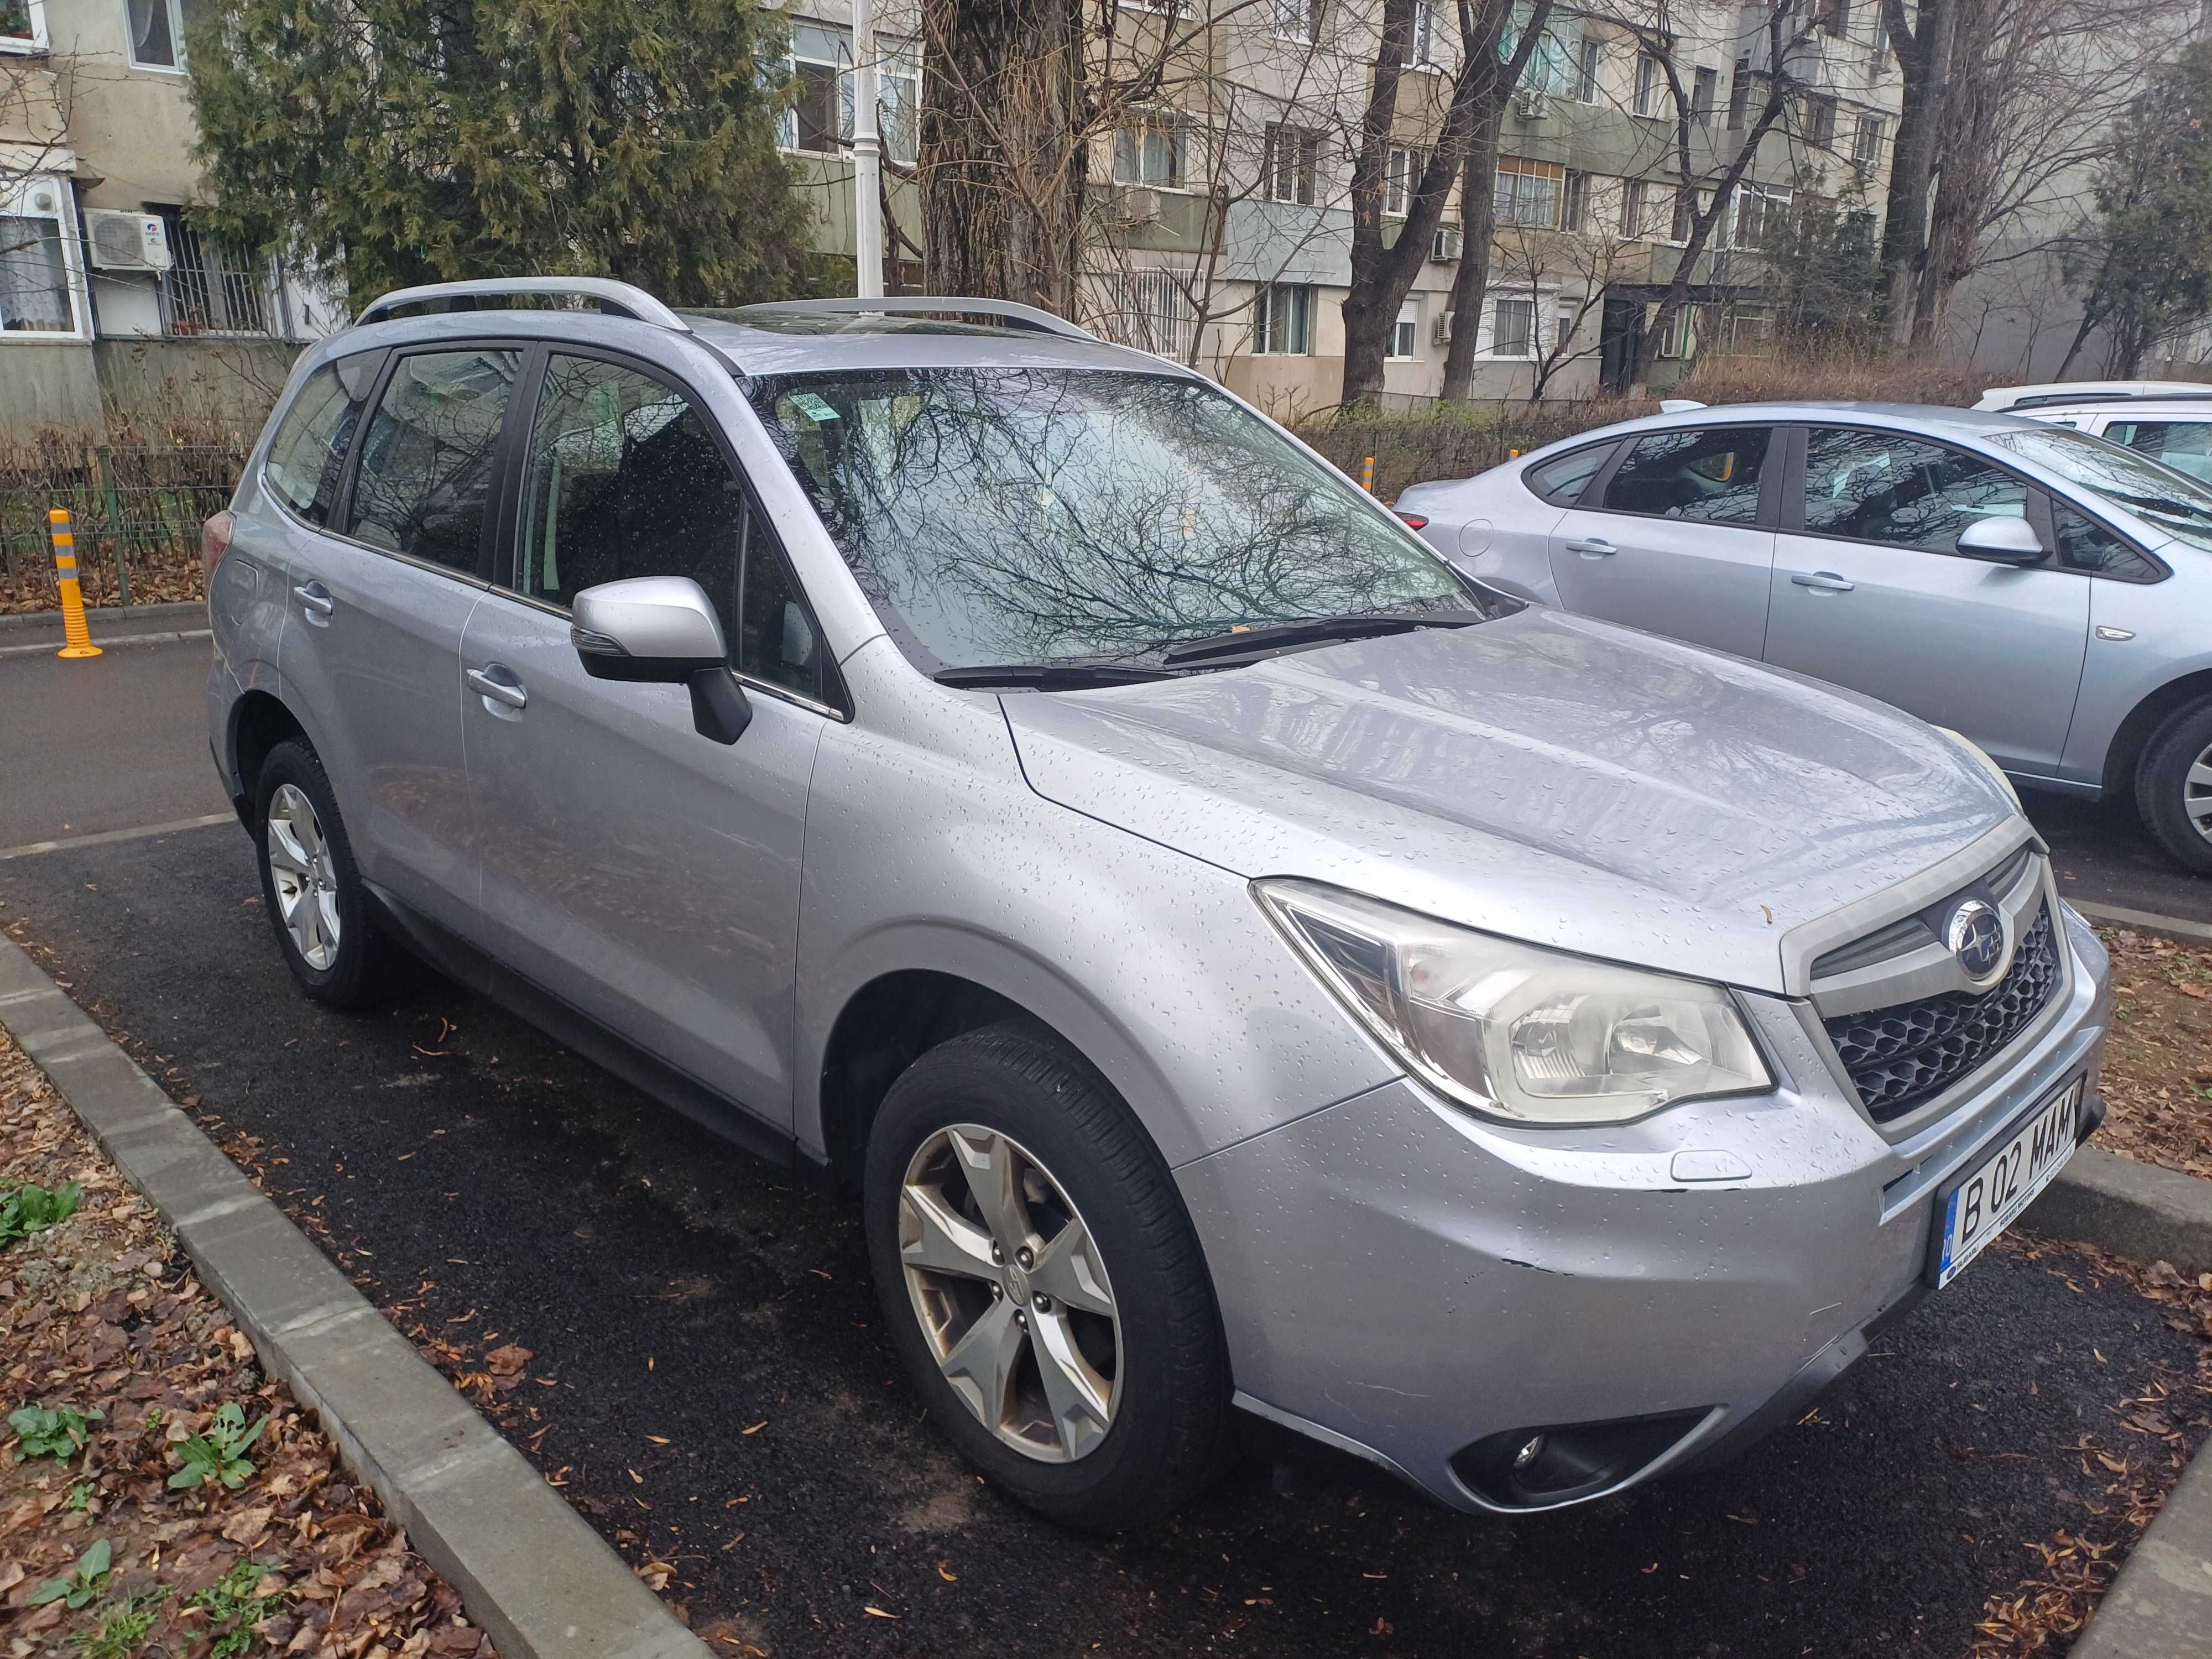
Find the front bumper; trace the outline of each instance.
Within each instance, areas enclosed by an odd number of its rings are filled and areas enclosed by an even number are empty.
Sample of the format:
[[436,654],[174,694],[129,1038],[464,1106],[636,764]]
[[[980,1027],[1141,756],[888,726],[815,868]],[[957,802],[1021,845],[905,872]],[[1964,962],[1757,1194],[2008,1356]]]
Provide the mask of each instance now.
[[[1967,1100],[1894,1144],[1865,1119],[1812,1044],[1793,1005],[1778,999],[1744,998],[1783,1082],[1771,1095],[1693,1103],[1615,1129],[1546,1133],[1476,1121],[1401,1079],[1182,1167],[1176,1174],[1212,1269],[1241,1405],[1393,1469],[1446,1504],[1468,1510],[1532,1510],[1583,1500],[1743,1444],[1839,1375],[1865,1348],[1868,1330],[1922,1295],[1934,1192],[2034,1098],[2080,1072],[2092,1098],[2110,1009],[2105,951],[2085,921],[2062,907],[2070,972],[2059,1009],[1987,1071]],[[1555,1425],[1650,1425],[1620,1428],[1636,1465],[1548,1499],[1500,1494],[1477,1449]],[[1718,1166],[1749,1173],[1718,1182],[1683,1178]]]

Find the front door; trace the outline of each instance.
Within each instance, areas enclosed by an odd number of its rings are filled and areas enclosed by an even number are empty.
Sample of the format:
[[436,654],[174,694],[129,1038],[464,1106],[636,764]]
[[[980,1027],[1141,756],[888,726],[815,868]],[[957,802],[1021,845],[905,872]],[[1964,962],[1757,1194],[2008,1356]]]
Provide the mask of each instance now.
[[1764,642],[1774,541],[1771,508],[1779,482],[1767,460],[1771,434],[1765,428],[1697,426],[1644,434],[1630,445],[1607,476],[1602,476],[1552,531],[1549,564],[1564,608],[1755,659]]
[[2043,775],[2057,771],[2081,682],[2089,623],[2089,581],[2053,561],[2022,569],[1959,556],[1958,534],[1979,518],[2026,514],[2030,486],[1989,459],[1925,439],[1874,429],[1814,428],[1806,430],[1802,508],[1778,541],[1766,653],[1769,662],[1869,694],[1967,736],[2008,769]]
[[[471,678],[462,724],[483,853],[483,933],[492,953],[559,999],[775,1126],[788,1129],[791,1114],[790,1034],[805,809],[816,750],[832,711],[831,671],[808,613],[709,421],[677,385],[628,360],[556,352],[548,357],[523,459],[514,535],[496,583],[471,620],[460,654]],[[715,601],[754,714],[734,746],[697,732],[686,687],[596,680],[585,673],[569,639],[568,606],[577,591],[602,582],[640,575],[693,576]]]

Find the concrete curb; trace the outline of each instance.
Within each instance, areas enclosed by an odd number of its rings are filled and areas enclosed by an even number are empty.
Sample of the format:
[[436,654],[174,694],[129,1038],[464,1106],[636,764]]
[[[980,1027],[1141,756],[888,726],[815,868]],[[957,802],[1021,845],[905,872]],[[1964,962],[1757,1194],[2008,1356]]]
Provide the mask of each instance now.
[[[88,623],[96,631],[104,625],[155,626],[188,617],[198,617],[204,623],[207,612],[204,600],[183,601],[88,608]],[[0,635],[19,629],[45,627],[60,632],[63,615],[58,611],[0,615]]]
[[2152,1524],[2124,1563],[2121,1572],[2069,1652],[2069,1659],[2200,1659],[2212,1650],[2212,1455],[2201,1448]]
[[546,1483],[115,1043],[17,945],[0,936],[0,1023],[42,1069],[100,1146],[164,1218],[201,1274],[252,1339],[264,1365],[318,1415],[349,1467],[375,1490],[415,1549],[460,1593],[471,1618],[490,1633],[505,1659],[708,1659],[709,1651]]
[[2165,1260],[2189,1276],[2212,1271],[2212,1182],[2088,1147],[2082,1147],[2021,1217],[2021,1224],[2045,1236],[2094,1244],[2144,1261]]

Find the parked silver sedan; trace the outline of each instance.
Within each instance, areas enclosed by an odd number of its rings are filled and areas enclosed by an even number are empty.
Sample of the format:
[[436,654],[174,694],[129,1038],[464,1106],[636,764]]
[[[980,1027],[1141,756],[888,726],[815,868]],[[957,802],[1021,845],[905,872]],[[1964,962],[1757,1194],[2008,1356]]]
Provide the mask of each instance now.
[[1869,694],[1969,737],[2017,781],[2086,797],[2131,792],[2149,829],[2178,860],[2212,873],[2212,484],[2084,433],[1998,413],[1902,405],[1779,404],[1686,409],[1588,432],[1470,479],[1415,485],[1399,499],[1400,512],[1464,572],[1516,595],[1751,658]]

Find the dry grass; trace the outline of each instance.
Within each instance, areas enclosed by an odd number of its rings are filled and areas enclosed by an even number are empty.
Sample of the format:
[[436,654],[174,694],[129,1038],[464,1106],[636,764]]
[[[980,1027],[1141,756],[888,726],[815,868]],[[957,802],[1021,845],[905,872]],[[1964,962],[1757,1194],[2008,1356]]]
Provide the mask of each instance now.
[[2110,1110],[2096,1142],[2111,1152],[2200,1176],[2212,1176],[2212,950],[2185,945],[2158,936],[2123,929],[2100,930],[2112,953],[2115,1011],[2113,1033],[2106,1046],[2102,1085]]

